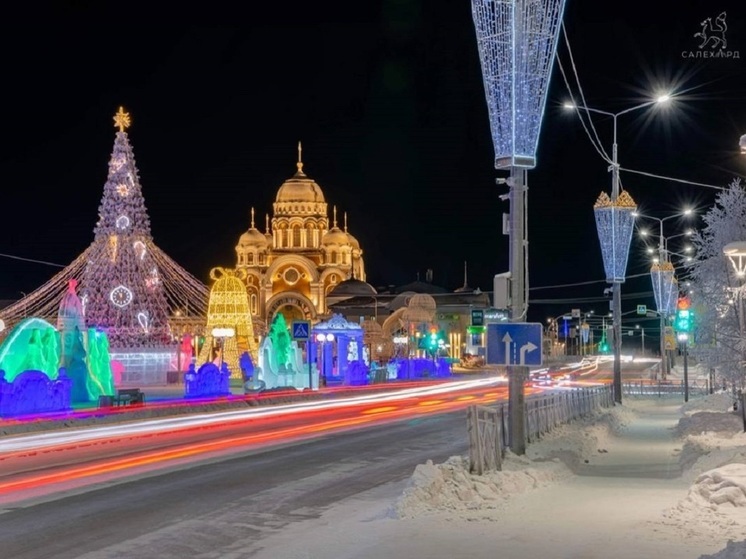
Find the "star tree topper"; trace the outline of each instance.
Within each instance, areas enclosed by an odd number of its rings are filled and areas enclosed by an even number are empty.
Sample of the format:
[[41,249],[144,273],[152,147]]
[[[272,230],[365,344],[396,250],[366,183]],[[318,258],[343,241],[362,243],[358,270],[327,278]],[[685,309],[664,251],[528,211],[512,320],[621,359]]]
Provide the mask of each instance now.
[[118,127],[120,132],[122,132],[131,125],[131,121],[130,114],[124,111],[123,107],[120,106],[118,111],[113,118],[115,127]]

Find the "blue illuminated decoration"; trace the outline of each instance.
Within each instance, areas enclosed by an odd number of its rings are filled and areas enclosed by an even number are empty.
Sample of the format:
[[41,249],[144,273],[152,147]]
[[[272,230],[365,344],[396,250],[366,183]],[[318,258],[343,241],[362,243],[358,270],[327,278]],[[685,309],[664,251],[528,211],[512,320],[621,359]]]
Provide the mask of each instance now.
[[635,223],[635,218],[634,214],[637,208],[636,204],[630,195],[624,190],[614,202],[607,194],[602,192],[594,206],[594,211],[599,239],[601,247],[607,283],[624,283],[629,250]]
[[565,0],[472,0],[472,12],[476,33],[495,154],[495,165],[497,169],[513,167],[535,168],[539,133],[544,112],[552,65],[556,51],[558,32],[564,9]]
[[652,281],[655,300],[658,313],[664,316],[668,316],[675,313],[678,296],[678,284],[674,276],[675,272],[673,266],[670,262],[666,261],[665,262],[653,264],[650,271]]

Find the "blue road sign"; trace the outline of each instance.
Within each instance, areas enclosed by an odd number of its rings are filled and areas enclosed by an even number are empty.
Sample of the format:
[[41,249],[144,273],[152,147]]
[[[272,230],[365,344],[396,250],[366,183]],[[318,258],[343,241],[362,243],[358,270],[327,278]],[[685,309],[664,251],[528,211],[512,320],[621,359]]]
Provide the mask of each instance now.
[[291,329],[293,339],[298,340],[308,340],[310,336],[310,321],[293,321]]
[[487,325],[487,363],[495,365],[515,365],[538,366],[542,365],[542,336],[543,328],[541,323],[494,323]]

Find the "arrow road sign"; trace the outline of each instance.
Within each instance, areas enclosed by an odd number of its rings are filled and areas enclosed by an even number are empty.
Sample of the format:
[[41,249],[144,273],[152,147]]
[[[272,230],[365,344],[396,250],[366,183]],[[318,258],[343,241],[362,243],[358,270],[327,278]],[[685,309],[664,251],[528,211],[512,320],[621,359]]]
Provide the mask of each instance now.
[[293,339],[298,340],[308,340],[310,332],[310,325],[309,321],[292,321],[292,335]]
[[542,336],[543,328],[541,323],[495,323],[487,325],[487,363],[499,365],[517,365],[538,366],[542,364]]

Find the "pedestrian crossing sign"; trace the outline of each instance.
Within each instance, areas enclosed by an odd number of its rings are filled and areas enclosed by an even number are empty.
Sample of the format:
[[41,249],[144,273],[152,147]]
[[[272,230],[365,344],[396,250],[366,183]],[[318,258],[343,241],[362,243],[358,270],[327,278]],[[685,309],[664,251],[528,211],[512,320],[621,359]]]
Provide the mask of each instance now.
[[310,336],[310,321],[293,321],[291,330],[293,339],[298,340],[308,340]]

